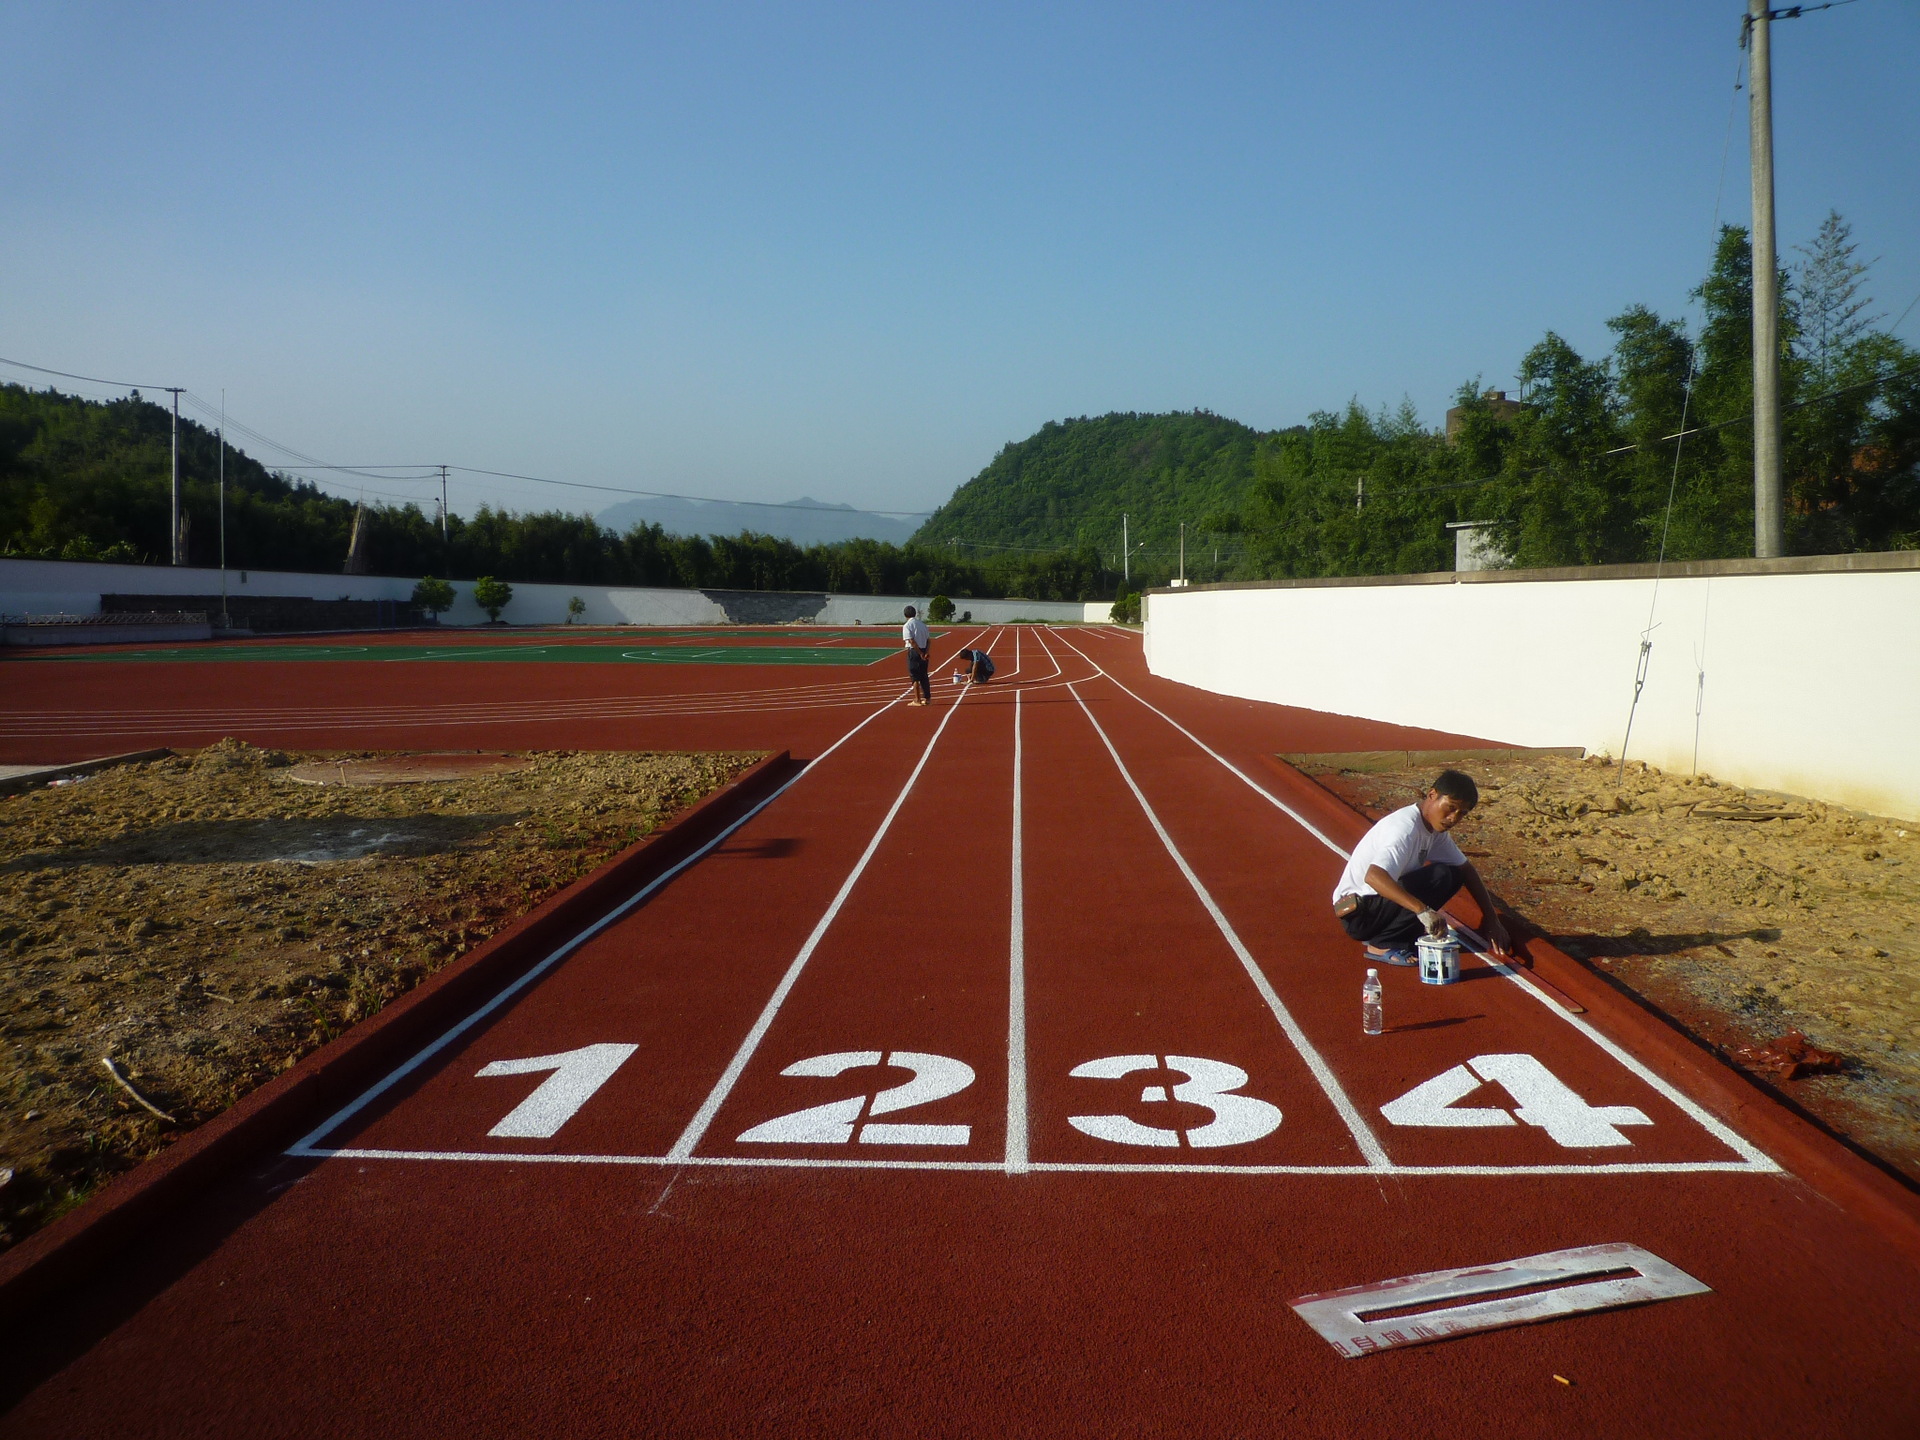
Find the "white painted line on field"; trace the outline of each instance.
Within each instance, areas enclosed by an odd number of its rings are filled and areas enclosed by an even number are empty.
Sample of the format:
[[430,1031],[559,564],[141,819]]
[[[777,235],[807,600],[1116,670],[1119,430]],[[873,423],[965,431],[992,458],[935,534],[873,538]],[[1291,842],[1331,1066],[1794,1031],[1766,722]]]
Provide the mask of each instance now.
[[1008,1174],[1026,1173],[1029,1163],[1024,937],[1022,691],[1014,690],[1015,709],[1012,796],[1008,1067],[1005,1169]]
[[1297,811],[1273,794],[1171,717],[1108,672],[1065,636],[1059,636],[1065,644],[1072,648],[1103,677],[1172,726],[1261,797],[1286,814],[1343,859],[1349,858],[1349,853]]
[[1117,750],[1074,686],[1067,687],[1081,707],[1161,841],[1237,957],[1262,998],[1340,1116],[1370,1166],[1382,1170],[1391,1164],[1386,1152],[1327,1064],[1289,1011],[1206,887],[1176,845],[1119,755]]
[[898,703],[895,699],[871,713],[779,787],[703,845],[657,877],[604,916],[569,939],[461,1021],[289,1148],[288,1155],[321,1155],[330,1153],[313,1148],[320,1138],[337,1128],[531,985],[566,956],[639,905],[678,874],[700,860],[774,802],[874,720]]
[[924,770],[943,732],[965,698],[965,694],[949,707],[902,788],[844,882],[795,957],[718,1082],[669,1152],[670,1159],[687,1160],[702,1138],[764,1038],[789,993],[883,841],[892,824]]
[[[1555,1015],[1570,1025],[1743,1158],[1735,1168],[1749,1168],[1769,1172],[1780,1171],[1780,1165],[1582,1017],[1566,1011],[1519,970],[1492,954],[1486,940],[1451,914],[1448,918],[1475,947],[1475,953]],[[1193,743],[1265,798],[1292,817],[1334,853],[1348,859],[1348,852],[1178,723],[1075,648],[1105,678],[1188,737]]]
[[[1755,1168],[1739,1161],[1637,1162],[1546,1165],[1309,1165],[1031,1161],[1028,1173],[1079,1174],[1353,1177],[1398,1176],[1408,1178],[1652,1175],[1720,1173],[1753,1174]],[[1004,1163],[991,1161],[896,1160],[807,1157],[626,1155],[422,1150],[358,1147],[309,1148],[296,1153],[306,1158],[501,1164],[714,1167],[921,1171],[965,1171],[1005,1174]]]

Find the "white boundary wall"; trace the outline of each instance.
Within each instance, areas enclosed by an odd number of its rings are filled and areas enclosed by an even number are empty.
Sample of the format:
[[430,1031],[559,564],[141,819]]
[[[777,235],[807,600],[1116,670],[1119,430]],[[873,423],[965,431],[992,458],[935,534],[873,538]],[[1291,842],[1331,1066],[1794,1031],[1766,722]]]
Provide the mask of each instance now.
[[1890,816],[1920,818],[1920,552],[1770,561],[1695,562],[1668,566],[1656,591],[1650,566],[1601,567],[1585,571],[1481,572],[1349,582],[1292,582],[1151,592],[1147,597],[1146,654],[1152,673],[1222,694],[1447,731],[1523,746],[1574,746],[1618,757],[1625,736],[1643,630],[1653,621],[1649,662],[1627,755],[1684,775],[1696,768],[1724,781],[1811,797]]
[[[219,595],[222,573],[215,569],[13,559],[0,559],[0,614],[98,614],[102,594]],[[588,606],[581,624],[703,625],[728,623],[728,612],[718,596],[738,596],[744,592],[514,583],[512,601],[502,614],[504,620],[521,625],[565,623],[567,601],[576,595]],[[227,593],[232,596],[409,601],[415,579],[235,570],[227,571]],[[999,623],[1018,618],[1059,622],[1108,622],[1109,602],[958,599],[956,611],[970,611],[976,622]],[[905,604],[916,604],[924,614],[929,597],[824,595],[813,622],[822,625],[900,624]],[[441,619],[451,625],[482,625],[487,617],[471,601],[471,582],[455,581],[456,603]],[[781,592],[766,592],[768,603],[778,605]]]

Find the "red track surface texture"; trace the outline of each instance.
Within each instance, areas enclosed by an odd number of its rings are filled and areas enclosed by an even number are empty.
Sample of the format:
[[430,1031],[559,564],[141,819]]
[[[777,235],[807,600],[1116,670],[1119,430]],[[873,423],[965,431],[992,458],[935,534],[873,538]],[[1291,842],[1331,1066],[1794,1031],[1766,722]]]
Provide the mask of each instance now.
[[[1002,670],[993,687],[903,707],[898,674],[533,667],[502,687],[500,665],[35,666],[0,721],[0,754],[47,760],[232,734],[285,746],[783,747],[814,763],[779,798],[635,910],[447,1034],[280,1157],[267,1156],[12,1348],[2,1436],[1422,1435],[1920,1435],[1920,1278],[1882,1211],[1871,1225],[1818,1149],[1739,1109],[1737,1089],[1621,1006],[1571,1016],[1524,979],[1473,960],[1451,988],[1386,974],[1389,1034],[1360,1033],[1358,954],[1329,917],[1327,895],[1360,823],[1309,785],[1262,765],[1272,751],[1459,745],[1459,738],[1222,699],[1151,679],[1130,634],[984,631]],[[1288,1308],[1298,1295],[1617,1240],[1641,1246],[1709,1285],[1711,1293],[1344,1360]],[[1457,1067],[1510,1068],[1529,1056],[1610,1124],[1527,1124],[1529,1095],[1488,1082],[1457,1101],[1479,1124],[1422,1124],[1400,1097]]]

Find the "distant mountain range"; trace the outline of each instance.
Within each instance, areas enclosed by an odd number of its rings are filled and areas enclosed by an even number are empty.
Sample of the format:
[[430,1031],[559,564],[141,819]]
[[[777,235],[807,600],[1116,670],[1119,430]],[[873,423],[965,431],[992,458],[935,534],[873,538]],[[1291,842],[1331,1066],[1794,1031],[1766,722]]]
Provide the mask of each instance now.
[[622,502],[600,513],[597,519],[620,534],[641,523],[656,524],[673,536],[735,535],[745,531],[785,538],[803,546],[863,538],[903,544],[917,528],[916,519],[888,516],[862,511],[843,504],[827,504],[804,496],[783,506],[648,497]]

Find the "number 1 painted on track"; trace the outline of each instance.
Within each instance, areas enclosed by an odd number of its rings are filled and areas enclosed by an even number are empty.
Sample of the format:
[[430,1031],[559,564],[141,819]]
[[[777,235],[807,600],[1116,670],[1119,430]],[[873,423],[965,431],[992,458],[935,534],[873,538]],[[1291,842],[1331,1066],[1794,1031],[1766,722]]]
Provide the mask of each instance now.
[[551,1071],[555,1072],[487,1133],[494,1138],[550,1138],[577,1113],[639,1047],[632,1044],[601,1043],[551,1055],[492,1062],[476,1072],[476,1079]]

